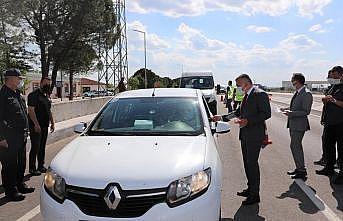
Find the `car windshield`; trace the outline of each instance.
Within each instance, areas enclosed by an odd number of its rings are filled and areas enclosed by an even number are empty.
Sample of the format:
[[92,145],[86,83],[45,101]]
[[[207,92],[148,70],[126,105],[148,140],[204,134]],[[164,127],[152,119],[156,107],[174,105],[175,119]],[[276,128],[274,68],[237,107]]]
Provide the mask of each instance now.
[[191,136],[203,134],[203,123],[198,100],[194,98],[162,98],[150,97],[148,98],[127,98],[115,99],[106,106],[94,121],[87,133],[89,135],[99,136],[104,135],[122,136],[137,135],[151,136],[156,135],[180,135]]
[[214,88],[214,84],[213,77],[211,76],[205,76],[203,77],[182,77],[181,82],[181,88],[186,88],[203,89],[212,89]]

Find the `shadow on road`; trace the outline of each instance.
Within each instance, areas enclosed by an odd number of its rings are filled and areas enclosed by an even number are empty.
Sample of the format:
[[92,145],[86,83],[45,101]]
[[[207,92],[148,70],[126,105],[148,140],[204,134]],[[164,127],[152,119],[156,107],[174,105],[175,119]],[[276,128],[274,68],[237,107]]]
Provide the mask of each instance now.
[[9,201],[5,196],[1,198],[0,199],[0,207],[8,203]]
[[299,203],[298,205],[300,210],[305,213],[310,214],[314,214],[320,211],[300,188],[294,181],[290,186],[288,190],[276,198],[281,199],[290,198],[295,199],[299,201]]
[[237,211],[235,214],[233,219],[231,218],[222,218],[221,221],[264,221],[265,219],[265,218],[259,215],[259,205],[257,204],[249,206],[241,206]]

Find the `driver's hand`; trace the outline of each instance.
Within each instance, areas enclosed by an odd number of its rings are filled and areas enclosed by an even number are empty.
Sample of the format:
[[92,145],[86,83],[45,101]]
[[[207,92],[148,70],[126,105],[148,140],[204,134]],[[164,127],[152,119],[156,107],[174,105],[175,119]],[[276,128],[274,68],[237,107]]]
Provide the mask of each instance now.
[[216,115],[211,118],[211,119],[213,122],[217,122],[222,120],[222,116],[220,115]]

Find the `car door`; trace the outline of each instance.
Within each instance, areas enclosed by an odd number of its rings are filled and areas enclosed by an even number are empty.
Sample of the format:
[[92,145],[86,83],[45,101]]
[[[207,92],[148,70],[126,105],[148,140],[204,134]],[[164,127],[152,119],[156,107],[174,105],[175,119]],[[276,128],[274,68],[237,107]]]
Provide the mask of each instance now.
[[[202,96],[202,101],[205,108],[208,119],[211,119],[213,116],[210,110],[207,102],[204,96]],[[219,145],[218,138],[218,134],[213,132],[212,133],[212,135],[217,146]],[[209,120],[210,126],[212,130],[213,131],[215,131],[216,126],[215,123]]]

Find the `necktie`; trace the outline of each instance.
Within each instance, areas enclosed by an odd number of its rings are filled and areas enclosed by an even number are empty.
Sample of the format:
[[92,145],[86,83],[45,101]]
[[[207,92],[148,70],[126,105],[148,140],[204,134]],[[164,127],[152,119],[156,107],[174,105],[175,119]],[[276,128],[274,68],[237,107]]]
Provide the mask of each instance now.
[[247,104],[246,103],[248,98],[248,94],[245,94],[245,95],[240,106],[241,108],[242,111],[243,105]]
[[293,105],[294,100],[298,94],[298,91],[296,91],[296,92],[293,96],[291,100],[291,108]]

